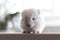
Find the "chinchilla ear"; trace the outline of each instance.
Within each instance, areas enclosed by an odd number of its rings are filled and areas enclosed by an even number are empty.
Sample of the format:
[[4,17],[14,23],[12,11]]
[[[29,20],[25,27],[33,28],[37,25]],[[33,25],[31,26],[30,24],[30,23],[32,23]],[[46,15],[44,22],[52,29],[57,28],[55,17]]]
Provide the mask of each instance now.
[[40,10],[38,8],[38,12],[40,15]]

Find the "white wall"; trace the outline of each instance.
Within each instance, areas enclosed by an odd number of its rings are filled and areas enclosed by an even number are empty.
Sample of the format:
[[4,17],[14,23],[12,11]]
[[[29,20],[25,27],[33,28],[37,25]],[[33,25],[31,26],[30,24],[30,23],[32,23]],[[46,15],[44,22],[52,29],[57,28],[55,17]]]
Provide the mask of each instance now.
[[46,19],[46,25],[49,26],[56,27],[60,27],[60,0],[54,0],[53,3],[54,3],[53,8],[53,13],[55,14],[50,17]]
[[54,0],[54,11],[55,15],[60,17],[60,0]]
[[46,18],[45,22],[46,20],[46,26],[49,27],[60,27],[60,17],[49,17],[51,18]]

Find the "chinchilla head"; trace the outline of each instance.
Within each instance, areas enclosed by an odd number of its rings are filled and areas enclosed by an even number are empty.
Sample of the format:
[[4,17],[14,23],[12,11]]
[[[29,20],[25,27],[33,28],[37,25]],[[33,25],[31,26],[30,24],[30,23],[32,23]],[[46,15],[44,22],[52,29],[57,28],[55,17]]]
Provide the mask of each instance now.
[[40,10],[38,9],[27,9],[22,12],[22,17],[24,20],[26,27],[34,28],[32,27],[36,26],[36,24],[38,20],[38,18],[40,14]]

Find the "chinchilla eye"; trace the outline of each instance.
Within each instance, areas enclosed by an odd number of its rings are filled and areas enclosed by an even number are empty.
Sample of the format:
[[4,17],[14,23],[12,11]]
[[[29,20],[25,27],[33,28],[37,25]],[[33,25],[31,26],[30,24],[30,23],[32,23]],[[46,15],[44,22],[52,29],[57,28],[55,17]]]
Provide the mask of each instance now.
[[36,18],[32,18],[33,22],[35,19]]

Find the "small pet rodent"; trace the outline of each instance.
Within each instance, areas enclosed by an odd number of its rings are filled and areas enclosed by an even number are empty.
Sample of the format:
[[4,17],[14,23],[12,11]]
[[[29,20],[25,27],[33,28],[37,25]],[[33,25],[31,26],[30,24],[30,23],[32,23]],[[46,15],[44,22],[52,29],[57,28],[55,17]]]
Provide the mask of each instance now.
[[22,12],[22,16],[21,25],[22,30],[23,28],[23,33],[42,33],[42,32],[45,27],[45,23],[43,17],[41,17],[40,12],[40,10],[38,9],[30,8],[32,9],[27,9]]

